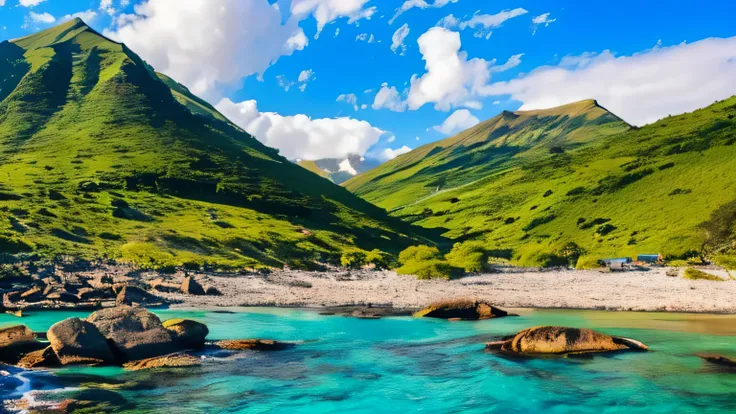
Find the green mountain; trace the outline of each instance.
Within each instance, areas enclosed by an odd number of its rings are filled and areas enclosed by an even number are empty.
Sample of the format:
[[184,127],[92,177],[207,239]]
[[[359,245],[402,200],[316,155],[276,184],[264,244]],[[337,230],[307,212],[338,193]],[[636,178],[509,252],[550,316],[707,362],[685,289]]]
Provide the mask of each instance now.
[[519,265],[552,264],[561,257],[582,255],[591,260],[612,256],[633,256],[639,253],[660,253],[672,257],[686,257],[694,251],[725,251],[731,249],[736,210],[736,96],[695,112],[667,118],[642,128],[631,127],[590,100],[544,111],[504,113],[455,137],[422,147],[347,182],[346,187],[407,221],[444,231],[445,236],[457,240],[481,240]]
[[154,70],[124,45],[108,40],[77,19],[33,35],[0,44],[0,253],[27,253],[48,256],[67,254],[86,258],[107,257],[131,261],[150,268],[205,261],[225,267],[292,264],[301,266],[316,259],[337,260],[343,251],[379,249],[393,253],[422,238],[413,227],[388,216],[384,211],[285,159],[229,122],[209,104],[191,94],[188,89]]

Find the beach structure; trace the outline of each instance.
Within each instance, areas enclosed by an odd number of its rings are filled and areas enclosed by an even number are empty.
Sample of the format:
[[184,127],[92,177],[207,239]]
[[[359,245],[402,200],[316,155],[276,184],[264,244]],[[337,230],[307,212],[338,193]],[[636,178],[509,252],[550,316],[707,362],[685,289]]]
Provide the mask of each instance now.
[[641,254],[637,256],[637,262],[647,263],[651,264],[655,264],[660,262],[664,260],[661,254]]
[[628,257],[623,258],[611,258],[602,260],[609,269],[616,270],[622,270],[627,268],[629,264],[633,263],[633,259]]

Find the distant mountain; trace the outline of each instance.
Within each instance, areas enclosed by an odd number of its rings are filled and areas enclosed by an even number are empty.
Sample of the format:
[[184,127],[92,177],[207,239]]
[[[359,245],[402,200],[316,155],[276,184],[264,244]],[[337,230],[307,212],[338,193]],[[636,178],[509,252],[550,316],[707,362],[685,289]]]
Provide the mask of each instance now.
[[702,251],[729,253],[735,245],[736,200],[736,96],[695,112],[671,117],[641,128],[631,127],[591,100],[542,111],[506,112],[452,138],[422,147],[344,183],[348,189],[376,204],[393,210],[393,214],[407,221],[427,227],[449,229],[444,235],[455,240],[481,240],[511,258],[514,263],[526,265],[553,264],[561,257],[582,255],[588,260],[651,253],[683,258]]
[[290,264],[300,266],[317,259],[334,261],[346,250],[378,248],[393,253],[423,238],[414,229],[343,189],[295,165],[238,128],[206,102],[192,95],[188,89],[154,70],[126,46],[103,37],[77,18],[57,27],[23,38],[0,43],[0,223],[0,254],[25,252],[48,257],[62,253],[88,258],[105,256],[133,262],[145,267],[163,267],[194,261],[233,267]]
[[312,161],[304,160],[297,161],[297,164],[337,184],[340,184],[359,174],[366,172],[380,165],[380,161],[370,160],[358,155],[351,155],[344,159],[334,158],[329,158]]

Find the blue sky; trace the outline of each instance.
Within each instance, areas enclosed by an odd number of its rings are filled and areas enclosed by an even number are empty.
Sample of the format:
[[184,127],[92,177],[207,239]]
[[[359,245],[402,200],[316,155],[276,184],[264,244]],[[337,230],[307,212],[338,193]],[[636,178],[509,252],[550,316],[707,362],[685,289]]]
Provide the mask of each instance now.
[[[736,1],[666,2],[620,1],[616,2],[513,0],[413,0],[416,5],[392,20],[404,0],[281,0],[270,6],[266,0],[127,0],[6,0],[0,10],[0,32],[3,39],[15,38],[56,24],[69,15],[83,12],[91,27],[124,42],[154,66],[181,81],[215,105],[258,138],[293,158],[331,156],[354,152],[385,159],[393,155],[385,149],[412,148],[434,141],[495,115],[504,109],[535,108],[585,98],[594,98],[632,123],[647,123],[670,113],[687,111],[736,93],[734,48]],[[442,74],[448,45],[458,36],[467,59],[483,59],[456,76],[468,77],[439,101],[430,97],[445,85]],[[450,14],[459,22],[446,24],[427,40],[425,53],[438,53],[437,70],[427,68],[417,40]],[[496,16],[505,11],[515,15],[494,27],[471,26],[474,17]],[[376,105],[376,95],[384,82],[399,94],[392,107]],[[393,34],[406,23],[409,29],[403,54],[391,50]],[[412,74],[418,77],[433,71],[441,81],[427,80],[424,98],[411,84]],[[355,94],[358,110],[349,102],[337,100],[340,95]],[[280,14],[278,25],[269,19],[275,6]],[[461,112],[443,128],[434,129],[457,111]],[[303,70],[314,74],[306,82],[298,82]],[[178,42],[182,46],[175,52],[168,46]],[[720,38],[718,42],[697,42],[707,38]],[[200,43],[201,50],[190,50],[190,45]],[[427,102],[414,109],[410,102]],[[320,24],[324,25],[318,38],[314,38]],[[332,122],[336,117],[355,121]],[[301,128],[300,134],[283,132]],[[300,115],[307,118],[284,118]]]

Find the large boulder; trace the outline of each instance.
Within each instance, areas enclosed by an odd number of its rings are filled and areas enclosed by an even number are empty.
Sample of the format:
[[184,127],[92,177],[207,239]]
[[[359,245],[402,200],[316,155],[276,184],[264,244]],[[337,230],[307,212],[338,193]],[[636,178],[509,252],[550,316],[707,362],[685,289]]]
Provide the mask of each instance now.
[[518,333],[511,339],[487,344],[487,349],[496,349],[506,353],[532,355],[549,354],[574,354],[604,352],[628,350],[648,350],[647,346],[635,340],[607,335],[588,329],[584,329],[554,326],[542,326],[527,329]]
[[455,299],[435,302],[413,315],[416,317],[424,317],[446,319],[479,320],[509,316],[507,312],[492,305],[486,302],[469,299]]
[[114,353],[118,359],[123,362],[140,360],[173,353],[181,349],[174,339],[172,332],[164,328],[159,318],[144,308],[125,306],[118,307],[101,310],[94,313],[87,318],[111,344]]
[[51,368],[59,366],[60,362],[56,354],[50,345],[46,348],[31,352],[22,357],[17,364],[17,366],[24,369],[43,368]]
[[198,283],[194,278],[190,277],[185,277],[182,283],[181,288],[182,293],[190,295],[205,295],[205,291],[201,284]]
[[218,348],[225,350],[241,351],[244,350],[269,351],[275,351],[287,349],[294,347],[294,344],[281,342],[273,340],[257,339],[245,339],[241,340],[223,340],[215,342],[213,345]]
[[116,300],[116,305],[132,305],[136,304],[141,305],[149,305],[158,304],[162,303],[161,299],[153,295],[138,287],[132,286],[123,286],[118,293]]
[[137,371],[146,369],[163,368],[176,368],[196,366],[200,365],[200,359],[190,355],[178,353],[169,355],[145,359],[143,360],[131,362],[124,364],[124,369],[132,371]]
[[171,331],[174,336],[176,341],[184,348],[198,349],[204,347],[206,337],[209,333],[207,326],[201,323],[192,320],[184,319],[171,319],[163,322],[163,326],[170,331]]
[[76,318],[70,318],[54,324],[49,330],[47,336],[52,348],[56,353],[62,365],[96,365],[113,363],[115,359],[107,340],[92,323]]
[[25,355],[46,347],[37,341],[35,335],[30,329],[23,325],[18,325],[0,329],[0,361],[11,365],[15,365]]

